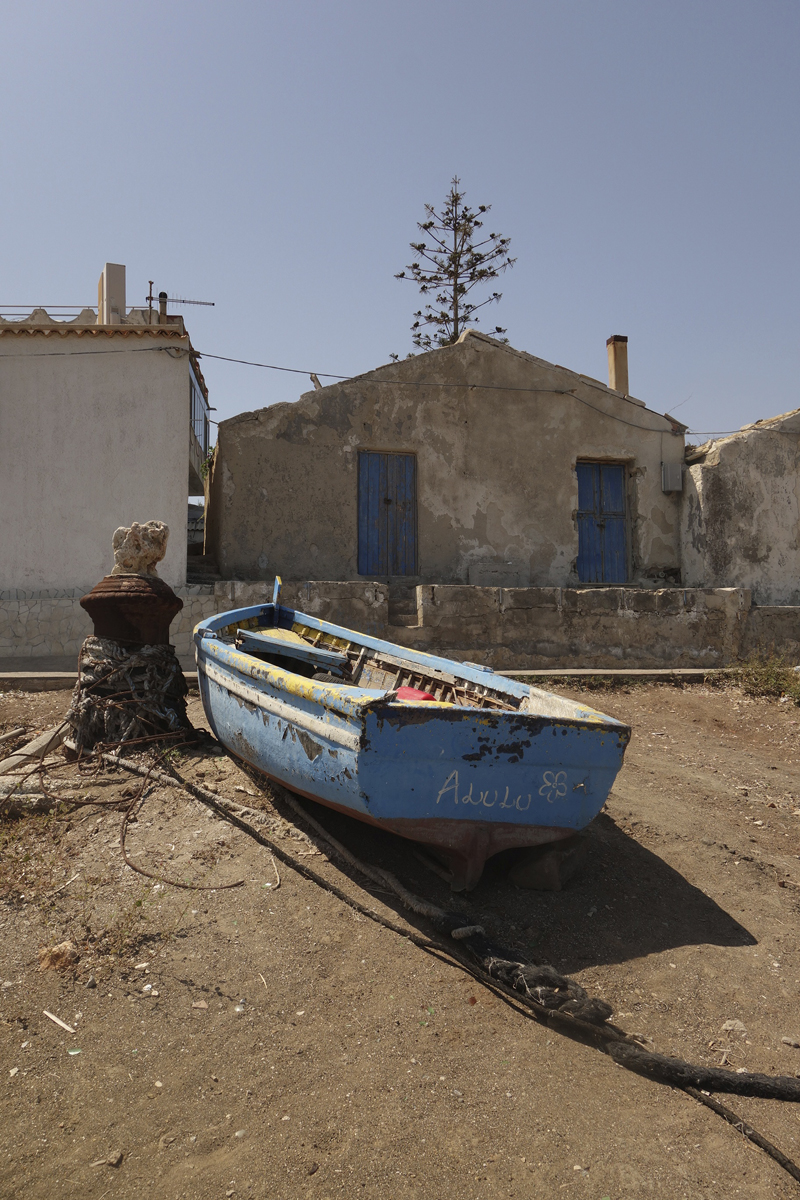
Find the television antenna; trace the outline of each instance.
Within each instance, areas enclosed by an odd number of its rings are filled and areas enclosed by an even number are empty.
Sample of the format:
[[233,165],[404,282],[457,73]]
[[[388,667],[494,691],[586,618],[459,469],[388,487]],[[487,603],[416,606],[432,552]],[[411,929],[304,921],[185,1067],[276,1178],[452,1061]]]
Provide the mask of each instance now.
[[215,306],[215,302],[211,302],[185,299],[174,297],[167,297],[168,304],[169,303],[210,306]]
[[148,305],[148,310],[152,314],[154,300],[165,301],[169,303],[185,305],[215,306],[215,302],[211,302],[174,297],[170,297],[164,292],[159,293],[157,297],[153,295],[152,289],[154,281],[149,280],[149,292],[146,298]]

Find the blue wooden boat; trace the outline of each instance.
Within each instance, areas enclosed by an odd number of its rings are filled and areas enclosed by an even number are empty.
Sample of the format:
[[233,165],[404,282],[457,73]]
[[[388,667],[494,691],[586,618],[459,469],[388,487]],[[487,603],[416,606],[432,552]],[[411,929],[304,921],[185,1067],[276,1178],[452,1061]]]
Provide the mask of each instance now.
[[[314,618],[280,604],[277,584],[274,602],[223,613],[199,623],[194,632],[199,684],[206,716],[217,738],[236,756],[303,796],[431,847],[450,869],[453,890],[474,888],[488,858],[504,849],[558,841],[585,827],[600,811],[619,771],[630,734],[628,726],[573,701],[497,675],[487,668],[421,653]],[[432,695],[434,699],[403,699],[404,688]]]

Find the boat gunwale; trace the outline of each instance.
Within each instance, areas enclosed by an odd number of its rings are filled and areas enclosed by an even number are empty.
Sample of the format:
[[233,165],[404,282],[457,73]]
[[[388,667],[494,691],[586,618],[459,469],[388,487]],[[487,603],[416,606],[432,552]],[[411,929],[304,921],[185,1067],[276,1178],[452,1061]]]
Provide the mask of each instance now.
[[[547,724],[564,724],[630,736],[630,727],[614,718],[569,700],[566,704],[575,705],[584,715],[556,715],[518,709],[483,709],[470,706],[434,706],[428,702],[393,702],[387,699],[391,691],[315,681],[273,664],[263,662],[252,655],[214,637],[219,631],[255,618],[274,618],[275,604],[268,603],[228,610],[198,622],[193,631],[198,669],[202,669],[199,653],[201,649],[222,665],[257,683],[267,684],[278,691],[324,709],[342,718],[364,719],[369,712],[382,708],[387,716],[413,715],[412,721],[424,713],[427,718],[474,719],[477,714],[526,722],[541,721]],[[444,672],[523,701],[532,696],[561,698],[555,694],[497,675],[491,671],[415,650],[344,627],[278,604],[278,620],[273,627],[290,628],[297,623],[376,651],[400,652],[409,662],[436,672]]]
[[227,663],[205,663],[201,669],[207,679],[248,703],[257,707],[271,716],[302,729],[315,736],[324,738],[354,752],[360,750],[363,722],[356,726],[347,723],[339,724],[299,707],[288,700],[272,696],[257,686],[258,680],[250,681],[232,677],[231,672],[224,669]]

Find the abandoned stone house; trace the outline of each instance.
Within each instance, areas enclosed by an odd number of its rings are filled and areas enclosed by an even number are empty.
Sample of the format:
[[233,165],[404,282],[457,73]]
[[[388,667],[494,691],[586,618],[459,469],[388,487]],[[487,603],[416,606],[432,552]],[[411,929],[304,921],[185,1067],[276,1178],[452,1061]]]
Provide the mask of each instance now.
[[[626,338],[610,338],[608,386],[469,330],[454,344],[223,422],[206,488],[205,551],[186,585],[186,537],[173,535],[162,573],[185,601],[170,635],[188,666],[193,624],[216,611],[267,600],[275,574],[284,576],[284,600],[326,619],[415,647],[504,668],[726,665],[759,646],[774,645],[800,662],[799,413],[787,414],[685,452],[685,427],[628,394]],[[116,526],[156,516],[184,532],[187,494],[196,492],[209,423],[207,394],[181,318],[125,307],[123,269],[108,264],[101,283],[98,311],[86,309],[71,321],[57,321],[39,309],[24,320],[0,321],[0,484],[7,534],[0,559],[0,657],[74,656],[90,626],[78,600],[109,568],[110,536]]]
[[468,330],[457,343],[306,394],[296,402],[241,414],[221,424],[207,494],[206,553],[216,558],[232,603],[256,603],[275,574],[283,575],[287,600],[308,612],[421,649],[484,661],[496,667],[720,666],[767,645],[800,657],[797,442],[793,413],[692,451],[685,466],[685,426],[629,395],[626,338],[609,338],[609,386]]
[[288,580],[380,580],[395,587],[423,584],[471,584],[509,588],[611,584],[655,588],[680,583],[680,496],[685,427],[628,395],[626,338],[609,339],[611,387],[469,330],[454,345],[384,366],[359,377],[304,394],[297,402],[241,414],[221,423],[209,491],[206,544],[225,579],[267,579],[278,573]]

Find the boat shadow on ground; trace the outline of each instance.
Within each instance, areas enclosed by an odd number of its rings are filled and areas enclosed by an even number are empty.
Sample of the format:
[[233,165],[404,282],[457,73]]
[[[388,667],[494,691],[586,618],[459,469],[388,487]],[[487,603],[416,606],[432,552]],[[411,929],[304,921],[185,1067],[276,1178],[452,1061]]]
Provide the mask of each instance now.
[[[479,923],[502,945],[516,949],[524,960],[548,962],[566,974],[589,967],[621,963],[685,946],[706,945],[737,947],[756,945],[758,940],[734,917],[659,856],[633,839],[604,812],[587,828],[588,854],[582,871],[560,892],[522,890],[509,881],[506,857],[501,854],[488,862],[483,877],[473,892],[456,894],[418,858],[422,846],[298,796],[296,801],[357,858],[392,872],[407,889],[444,909],[463,913],[470,923]],[[428,923],[407,910],[395,896],[370,884],[357,870],[333,855],[337,867],[414,927],[428,933]],[[290,821],[298,821],[297,815],[278,799],[277,807]]]

